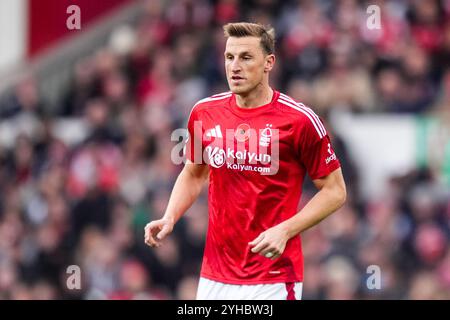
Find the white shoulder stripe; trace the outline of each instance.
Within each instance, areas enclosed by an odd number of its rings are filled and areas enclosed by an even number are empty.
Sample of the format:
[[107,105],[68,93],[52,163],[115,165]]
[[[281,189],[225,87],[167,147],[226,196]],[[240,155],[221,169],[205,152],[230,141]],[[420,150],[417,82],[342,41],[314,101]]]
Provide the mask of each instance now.
[[216,97],[211,97],[205,98],[201,100],[198,101],[194,106],[194,107],[199,104],[202,103],[212,101],[221,100],[226,98],[231,97],[231,93],[229,94],[228,94]]
[[296,104],[303,108],[311,114],[316,120],[318,125],[322,132],[324,136],[327,134],[326,130],[323,124],[317,115],[311,108],[307,107],[303,104],[302,103],[298,103]]
[[288,96],[284,95],[285,94],[280,93],[280,99],[282,99],[287,102],[289,102],[303,109],[309,113],[312,116],[320,130],[325,137],[326,134],[326,130],[319,118],[312,109],[311,109],[307,107],[302,103],[298,103]]
[[230,94],[233,92],[229,91],[228,92],[224,92],[212,95],[211,98],[217,97]]
[[221,95],[217,97],[214,97],[214,96],[202,99],[195,103],[195,104],[192,108],[189,114],[188,119],[191,117],[192,112],[198,104],[211,101],[215,101],[224,99],[228,98],[232,96],[231,92],[229,93],[224,93],[224,95]]
[[305,110],[296,105],[281,99],[278,99],[279,102],[288,106],[296,110],[301,112],[307,116],[309,118],[317,132],[321,140],[323,137],[323,135],[321,131],[317,126],[316,123],[308,112]]
[[326,135],[326,131],[322,123],[319,118],[314,112],[314,111],[307,107],[303,104],[302,103],[298,103],[288,96],[284,94],[280,93],[280,97],[284,98],[285,100],[297,105],[302,108],[303,108],[310,114],[311,114],[316,121],[316,123],[320,129],[323,135]]

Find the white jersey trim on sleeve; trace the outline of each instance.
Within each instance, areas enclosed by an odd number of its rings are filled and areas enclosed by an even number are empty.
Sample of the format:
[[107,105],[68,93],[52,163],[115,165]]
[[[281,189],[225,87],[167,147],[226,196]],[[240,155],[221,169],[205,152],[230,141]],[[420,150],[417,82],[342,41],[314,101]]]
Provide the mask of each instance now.
[[312,123],[314,127],[320,138],[321,139],[325,136],[322,131],[318,126],[316,122],[313,118],[309,112],[297,105],[280,98],[278,101],[279,102],[296,110],[302,113],[307,116]]
[[232,93],[230,92],[225,92],[223,93],[217,94],[200,100],[197,102],[195,104],[190,111],[188,119],[191,117],[192,112],[198,104],[204,103],[212,101],[216,101],[228,98],[232,96]]
[[290,103],[295,105],[309,113],[313,118],[314,119],[317,126],[321,132],[322,136],[325,136],[326,134],[326,130],[319,118],[314,112],[314,111],[307,107],[303,104],[295,101],[293,99],[286,95],[282,93],[280,93],[280,99],[284,100],[286,102],[290,102]]
[[219,96],[229,95],[233,92],[229,91],[228,92],[224,92],[216,94],[211,96],[210,98],[221,97]]

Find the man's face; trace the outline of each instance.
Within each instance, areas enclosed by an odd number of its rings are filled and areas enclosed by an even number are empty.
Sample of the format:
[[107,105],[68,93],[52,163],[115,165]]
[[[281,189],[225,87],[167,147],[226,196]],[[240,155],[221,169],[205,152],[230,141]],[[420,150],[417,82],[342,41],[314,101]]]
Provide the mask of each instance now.
[[250,92],[258,86],[263,80],[265,74],[271,70],[273,63],[273,55],[266,55],[260,44],[260,38],[254,37],[228,37],[224,54],[225,60],[225,66],[228,84],[232,92],[238,94],[245,94]]

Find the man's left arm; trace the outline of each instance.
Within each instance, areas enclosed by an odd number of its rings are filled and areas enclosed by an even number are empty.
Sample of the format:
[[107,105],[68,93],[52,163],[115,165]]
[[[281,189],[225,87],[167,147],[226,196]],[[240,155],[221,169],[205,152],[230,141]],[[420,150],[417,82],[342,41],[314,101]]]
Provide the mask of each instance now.
[[260,234],[256,239],[248,244],[253,247],[252,252],[260,254],[264,256],[269,252],[273,254],[272,259],[278,258],[284,251],[287,241],[320,222],[341,207],[345,203],[346,197],[346,188],[341,169],[338,168],[326,176],[312,181],[319,190],[309,202],[305,206],[305,207],[292,217],[273,227],[268,229]]

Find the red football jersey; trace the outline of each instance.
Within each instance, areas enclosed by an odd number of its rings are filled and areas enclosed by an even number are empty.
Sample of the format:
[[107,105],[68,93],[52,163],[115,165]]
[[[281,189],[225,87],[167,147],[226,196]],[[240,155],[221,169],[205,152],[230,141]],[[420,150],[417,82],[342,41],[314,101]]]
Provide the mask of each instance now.
[[331,146],[329,137],[321,120],[311,109],[285,95],[274,90],[272,101],[266,105],[255,108],[245,109],[237,106],[235,95],[230,92],[215,95],[199,101],[192,109],[188,122],[189,137],[186,146],[185,154],[188,159],[196,163],[206,163],[210,166],[209,189],[209,221],[201,273],[202,277],[230,284],[253,284],[303,281],[303,259],[300,235],[289,240],[281,257],[273,261],[258,254],[252,253],[248,243],[254,239],[262,232],[280,223],[296,214],[302,191],[302,185],[306,173],[313,179],[322,178],[341,166]]

